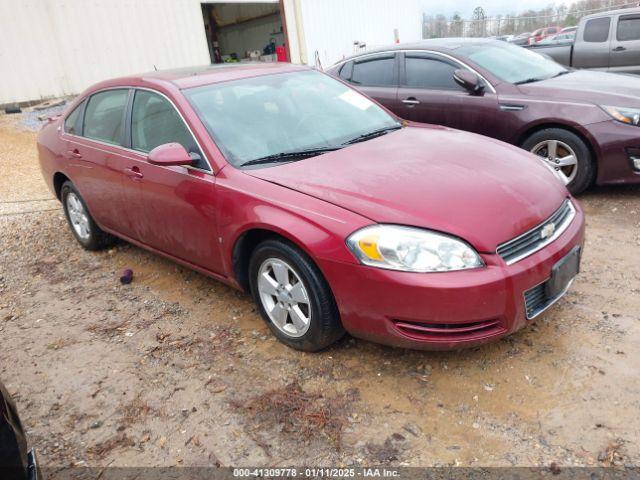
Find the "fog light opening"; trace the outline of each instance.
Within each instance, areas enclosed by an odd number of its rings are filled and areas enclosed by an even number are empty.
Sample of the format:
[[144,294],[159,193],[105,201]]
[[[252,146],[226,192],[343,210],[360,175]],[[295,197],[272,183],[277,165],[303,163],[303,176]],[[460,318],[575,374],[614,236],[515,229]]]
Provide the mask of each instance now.
[[625,149],[627,152],[627,157],[629,157],[629,161],[631,162],[631,166],[636,172],[640,172],[640,148],[636,147],[628,147]]

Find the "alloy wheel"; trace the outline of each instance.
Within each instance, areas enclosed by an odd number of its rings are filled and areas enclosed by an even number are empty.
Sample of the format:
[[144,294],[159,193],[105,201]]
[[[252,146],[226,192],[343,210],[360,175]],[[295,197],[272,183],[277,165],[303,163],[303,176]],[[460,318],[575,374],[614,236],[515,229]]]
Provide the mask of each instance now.
[[91,234],[88,214],[78,196],[73,192],[69,192],[66,198],[66,203],[69,219],[72,226],[77,235],[83,240],[88,240]]
[[537,144],[531,149],[531,153],[537,155],[551,167],[562,181],[567,185],[573,181],[577,174],[578,170],[578,162],[577,157],[573,149],[567,143],[557,140],[546,140]]
[[278,258],[267,258],[259,268],[257,285],[259,296],[263,306],[271,322],[283,333],[291,337],[302,337],[309,328],[311,320],[311,305],[307,290],[301,279],[292,267],[284,261]]

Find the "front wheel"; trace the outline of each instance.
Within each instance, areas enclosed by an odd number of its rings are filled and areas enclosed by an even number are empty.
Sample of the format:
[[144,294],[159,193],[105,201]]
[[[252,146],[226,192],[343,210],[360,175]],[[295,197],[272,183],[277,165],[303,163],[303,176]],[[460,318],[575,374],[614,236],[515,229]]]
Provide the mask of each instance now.
[[258,245],[252,254],[249,267],[251,293],[259,309],[261,315],[273,333],[280,341],[293,348],[306,351],[318,351],[337,341],[344,333],[336,304],[329,286],[318,268],[306,254],[285,241],[277,240],[267,240]]
[[538,156],[551,167],[565,184],[572,194],[581,193],[593,183],[596,171],[592,156],[589,148],[581,138],[575,134],[566,130],[557,128],[549,128],[534,133],[523,142],[522,148]]

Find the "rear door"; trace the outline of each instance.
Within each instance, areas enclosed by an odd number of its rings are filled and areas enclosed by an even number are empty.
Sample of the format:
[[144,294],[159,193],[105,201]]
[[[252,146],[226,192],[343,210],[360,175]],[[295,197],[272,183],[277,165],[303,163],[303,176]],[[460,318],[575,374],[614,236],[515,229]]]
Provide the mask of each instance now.
[[605,70],[609,68],[611,33],[611,18],[607,16],[603,17],[595,18],[586,21],[583,28],[579,28],[574,47],[572,63],[571,67]]
[[369,55],[346,63],[339,72],[339,76],[350,83],[359,90],[377,101],[396,114],[398,113],[397,92],[397,80],[398,76],[397,55],[393,52],[379,54]]
[[[184,119],[171,100],[159,93],[151,90],[136,89],[130,107],[131,113],[126,135],[132,154],[126,167],[127,171],[136,173],[130,177],[129,185],[136,190],[135,200],[127,206],[127,211],[134,224],[135,238],[149,246],[210,271],[219,273],[223,271],[217,232],[217,204],[214,175],[202,149]],[[176,141],[184,146],[194,159],[193,167],[151,165],[147,160],[148,153],[157,146]]]
[[640,14],[631,14],[625,15],[621,14],[614,17],[613,21],[615,25],[615,33],[611,42],[610,70],[614,72],[631,73],[640,73]]
[[75,110],[66,118],[62,138],[66,143],[65,154],[68,159],[68,174],[82,195],[92,216],[101,226],[127,236],[132,234],[131,227],[125,214],[128,201],[126,192],[123,187],[123,171],[128,153],[123,148],[126,107],[130,92],[130,88],[114,88],[97,92],[91,95]]

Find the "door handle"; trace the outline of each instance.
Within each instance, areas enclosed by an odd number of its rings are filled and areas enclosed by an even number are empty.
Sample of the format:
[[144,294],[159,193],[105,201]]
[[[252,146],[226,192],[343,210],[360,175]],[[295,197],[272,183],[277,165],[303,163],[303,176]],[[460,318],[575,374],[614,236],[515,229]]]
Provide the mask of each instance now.
[[405,104],[411,106],[420,104],[420,101],[418,100],[414,97],[409,97],[401,101]]
[[611,51],[617,52],[624,51],[627,49],[623,46],[619,46],[615,48]]
[[129,167],[124,169],[124,173],[130,178],[135,181],[137,181],[141,180],[144,176],[140,171],[138,167],[136,166],[132,166],[134,167]]
[[77,148],[72,150],[68,150],[67,153],[70,159],[71,158],[75,158],[80,159],[82,158],[82,155]]

